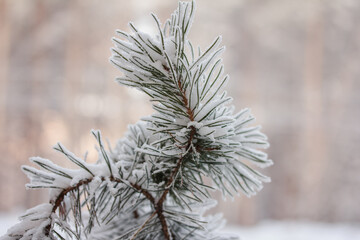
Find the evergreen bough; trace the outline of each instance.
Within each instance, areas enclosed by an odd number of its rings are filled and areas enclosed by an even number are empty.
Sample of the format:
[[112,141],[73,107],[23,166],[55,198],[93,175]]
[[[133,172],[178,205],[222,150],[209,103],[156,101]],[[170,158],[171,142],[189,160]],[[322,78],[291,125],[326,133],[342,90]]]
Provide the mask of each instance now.
[[130,126],[124,138],[119,141],[114,149],[105,149],[100,131],[91,131],[97,141],[99,157],[96,163],[89,163],[75,155],[59,143],[54,148],[79,167],[75,169],[67,169],[41,157],[34,157],[29,160],[38,165],[40,169],[24,165],[22,169],[31,181],[26,188],[50,188],[49,202],[30,209],[20,218],[21,222],[9,229],[7,233],[1,240],[56,239],[174,239],[237,239],[217,232],[221,218],[217,216],[203,216],[204,211],[215,204],[208,190],[220,190],[224,196],[231,195],[240,191],[249,197],[262,188],[262,183],[271,180],[253,168],[255,166],[262,168],[272,164],[265,153],[256,149],[269,147],[266,136],[259,131],[260,127],[252,127],[248,124],[254,120],[247,108],[234,114],[234,107],[229,104],[232,100],[223,89],[228,81],[228,76],[223,75],[223,65],[219,55],[224,51],[224,47],[219,47],[222,37],[217,37],[206,50],[195,49],[187,37],[194,17],[194,2],[180,2],[178,8],[162,26],[155,14],[151,15],[159,29],[154,37],[142,32],[130,23],[131,33],[116,31],[120,38],[112,38],[115,46],[112,50],[111,62],[123,73],[123,77],[116,79],[120,84],[136,88],[149,96],[155,113]]

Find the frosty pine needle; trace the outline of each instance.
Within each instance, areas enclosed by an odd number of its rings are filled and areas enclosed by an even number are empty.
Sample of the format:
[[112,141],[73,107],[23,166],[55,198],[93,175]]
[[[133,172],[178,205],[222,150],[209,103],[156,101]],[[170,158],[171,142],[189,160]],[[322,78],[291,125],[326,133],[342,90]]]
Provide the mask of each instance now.
[[116,80],[122,85],[133,87],[147,94],[154,109],[154,113],[129,126],[125,137],[119,140],[113,150],[105,149],[100,131],[91,131],[98,145],[99,158],[95,164],[85,162],[59,143],[54,148],[76,165],[78,169],[69,169],[56,165],[52,161],[39,157],[30,158],[32,162],[38,165],[40,169],[24,165],[22,169],[30,180],[26,188],[50,188],[49,201],[28,210],[21,218],[21,222],[8,230],[1,240],[60,239],[174,239],[238,239],[218,232],[222,222],[220,215],[204,216],[204,212],[215,204],[209,191],[220,190],[224,196],[233,196],[234,193],[241,192],[248,196],[253,195],[263,187],[262,183],[271,180],[254,168],[263,168],[272,164],[265,153],[259,150],[268,147],[267,139],[258,126],[248,126],[254,119],[247,108],[237,112],[231,104],[232,99],[224,90],[229,77],[225,75],[220,55],[226,48],[220,47],[221,37],[217,37],[206,50],[198,50],[187,38],[193,20],[195,8],[193,2],[180,2],[176,11],[162,24],[156,16],[152,14],[157,31],[151,35],[144,33],[130,22],[130,33],[118,30],[110,60],[123,74]]

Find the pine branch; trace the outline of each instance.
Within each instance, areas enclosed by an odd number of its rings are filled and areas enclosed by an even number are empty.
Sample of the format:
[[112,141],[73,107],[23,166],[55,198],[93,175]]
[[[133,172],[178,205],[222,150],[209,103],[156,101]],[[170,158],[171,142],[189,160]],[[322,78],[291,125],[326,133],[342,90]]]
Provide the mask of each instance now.
[[[51,209],[51,214],[55,213],[56,211],[63,202],[66,195],[71,192],[75,190],[77,190],[82,186],[87,185],[93,181],[93,177],[89,179],[84,179],[79,181],[75,186],[69,187],[61,191],[59,195],[57,197],[55,201],[49,201],[51,202],[49,203],[53,205],[52,211]],[[140,192],[153,204],[155,204],[155,200],[151,194],[146,190],[142,188],[138,185],[135,183],[130,183],[131,186],[135,189]],[[118,183],[125,183],[125,181],[121,179],[110,176],[109,179],[110,181]],[[45,236],[49,237],[51,226],[53,224],[50,224],[46,226],[45,231]],[[102,182],[106,181],[106,177],[101,177]]]
[[[120,139],[114,150],[105,150],[100,132],[92,131],[98,145],[98,160],[96,164],[90,164],[76,156],[59,143],[54,148],[79,168],[67,169],[55,164],[49,160],[38,157],[29,159],[40,167],[39,169],[23,165],[22,169],[31,181],[26,186],[30,188],[51,188],[49,203],[37,206],[27,211],[21,223],[12,228],[1,240],[29,239],[79,239],[91,237],[95,239],[195,239],[235,239],[231,237],[218,236],[215,231],[221,224],[220,218],[203,216],[205,210],[212,206],[209,190],[219,190],[226,196],[241,191],[248,196],[253,195],[262,188],[262,184],[271,180],[258,171],[254,167],[264,168],[272,164],[267,155],[258,149],[268,147],[267,137],[260,132],[260,127],[249,126],[254,119],[247,108],[235,114],[233,106],[229,105],[232,100],[223,89],[230,78],[225,74],[219,56],[225,48],[220,46],[221,37],[216,38],[204,52],[199,50],[197,56],[193,46],[187,37],[194,16],[194,2],[180,2],[178,8],[162,27],[158,18],[152,14],[158,29],[157,35],[153,36],[142,32],[130,23],[131,34],[118,30],[117,34],[123,39],[114,38],[113,55],[110,60],[124,75],[116,80],[121,84],[137,88],[149,96],[155,113],[130,126],[124,138]],[[208,178],[212,183],[205,183],[204,178]]]

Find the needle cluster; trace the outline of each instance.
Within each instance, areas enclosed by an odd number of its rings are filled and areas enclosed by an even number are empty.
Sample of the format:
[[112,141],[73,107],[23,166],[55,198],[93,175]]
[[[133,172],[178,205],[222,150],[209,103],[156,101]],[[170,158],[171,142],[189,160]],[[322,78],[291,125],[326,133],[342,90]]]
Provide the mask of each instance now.
[[260,132],[260,127],[248,126],[254,119],[247,108],[236,113],[224,88],[229,78],[225,75],[220,54],[224,51],[224,47],[220,47],[221,37],[217,37],[206,50],[195,49],[187,37],[193,20],[194,10],[194,2],[180,2],[178,8],[163,25],[154,14],[151,14],[159,31],[153,35],[146,34],[130,23],[131,33],[117,30],[118,38],[113,38],[114,45],[110,61],[124,74],[117,80],[120,84],[136,88],[148,95],[155,112],[129,127],[125,137],[121,139],[113,149],[105,149],[100,132],[93,129],[92,133],[97,141],[99,157],[97,163],[89,163],[75,155],[59,143],[54,148],[76,165],[78,169],[69,169],[61,167],[46,159],[35,157],[30,160],[41,168],[26,166],[21,167],[30,179],[29,188],[50,188],[49,202],[30,209],[21,217],[21,222],[8,230],[1,240],[56,239],[174,239],[237,239],[217,232],[221,218],[217,216],[204,216],[204,211],[215,204],[210,192],[219,189],[225,197],[241,192],[248,196],[253,195],[262,188],[262,183],[271,180],[259,172],[256,167],[264,168],[272,164],[265,153],[257,149],[269,147],[266,136]]

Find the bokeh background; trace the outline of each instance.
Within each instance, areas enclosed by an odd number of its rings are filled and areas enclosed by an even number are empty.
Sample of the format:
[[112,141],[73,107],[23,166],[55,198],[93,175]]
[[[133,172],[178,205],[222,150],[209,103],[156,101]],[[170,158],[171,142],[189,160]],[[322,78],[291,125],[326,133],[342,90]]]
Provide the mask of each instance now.
[[[238,109],[249,106],[269,138],[271,146],[267,151],[276,164],[265,172],[273,179],[257,196],[248,199],[244,196],[224,202],[221,199],[216,211],[221,211],[232,225],[256,225],[266,220],[344,223],[360,226],[360,52],[360,0],[225,0],[196,0],[197,10],[190,36],[192,42],[204,48],[219,34],[223,36],[223,44],[227,46],[227,51],[223,55],[226,71],[232,77],[227,89]],[[32,156],[40,156],[51,159],[64,166],[68,166],[64,158],[51,149],[58,140],[81,157],[89,149],[89,156],[95,159],[94,140],[90,134],[91,129],[101,129],[104,136],[113,144],[125,133],[127,124],[134,123],[142,116],[150,114],[152,110],[146,96],[134,90],[119,86],[113,81],[120,73],[108,61],[112,44],[110,40],[117,28],[128,31],[127,22],[131,20],[144,31],[155,29],[149,13],[154,12],[164,21],[177,6],[177,1],[153,0],[106,0],[73,1],[55,0],[0,0],[0,212],[7,213],[27,208],[44,201],[47,193],[43,191],[25,191],[24,184],[28,181],[19,168]]]

